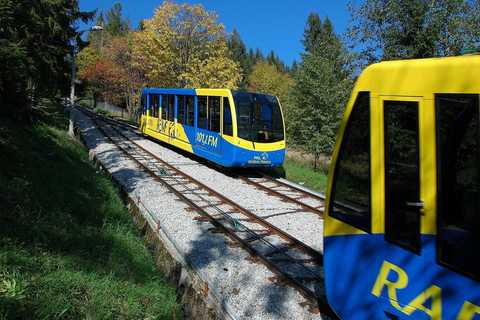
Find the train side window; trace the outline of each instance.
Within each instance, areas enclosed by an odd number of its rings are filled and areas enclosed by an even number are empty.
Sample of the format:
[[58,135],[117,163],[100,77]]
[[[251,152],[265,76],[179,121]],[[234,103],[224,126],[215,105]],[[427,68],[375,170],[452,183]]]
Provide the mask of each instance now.
[[371,232],[371,180],[370,157],[370,97],[369,92],[360,92],[357,98],[349,118],[340,149],[334,175],[334,181],[332,199],[330,203],[330,216],[342,221],[367,232]]
[[409,101],[384,101],[385,155],[385,240],[418,254],[420,250],[420,184],[419,161],[419,135],[418,112],[418,103]]
[[437,132],[438,190],[438,257],[439,263],[476,280],[480,280],[480,183],[479,122],[479,96],[470,94],[456,95],[437,94],[436,98]]
[[228,97],[224,97],[223,102],[223,111],[224,109],[223,116],[223,133],[224,135],[233,136],[233,129],[232,116]]
[[166,120],[168,119],[167,115],[168,109],[168,96],[164,94],[162,94],[161,97],[161,109],[162,119]]
[[152,93],[148,94],[148,102],[149,116],[153,117],[154,115],[154,94],[150,94]]
[[221,113],[220,104],[220,98],[222,97],[209,97],[208,99],[208,103],[209,121],[208,130],[220,133],[220,111]]
[[180,124],[184,124],[185,122],[185,96],[183,95],[178,95],[177,98],[177,122]]
[[173,95],[168,95],[168,118],[165,120],[174,121],[175,113],[175,96]]
[[246,101],[239,101],[235,101],[236,107],[237,124],[238,136],[239,137],[246,140],[251,140],[251,125],[253,113],[251,110],[250,102]]
[[195,97],[193,96],[187,96],[186,99],[186,109],[185,124],[190,126],[194,126],[195,110]]
[[198,115],[197,123],[197,127],[200,129],[207,129],[207,122],[208,124],[207,117],[207,100],[208,100],[206,96],[199,96],[198,99],[198,111],[197,115]]
[[160,97],[159,94],[154,94],[154,105],[153,116],[157,118],[159,117],[159,112],[160,100],[159,102]]

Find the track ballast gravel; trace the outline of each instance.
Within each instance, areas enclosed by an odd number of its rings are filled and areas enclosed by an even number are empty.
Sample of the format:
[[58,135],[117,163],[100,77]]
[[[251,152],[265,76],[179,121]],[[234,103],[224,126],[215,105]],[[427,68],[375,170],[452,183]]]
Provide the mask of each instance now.
[[[208,278],[209,286],[213,286],[224,296],[222,297],[234,312],[233,317],[240,319],[322,319],[322,315],[309,312],[307,307],[299,306],[305,299],[296,290],[288,286],[279,287],[269,280],[274,274],[261,264],[252,263],[247,260],[249,254],[241,248],[231,248],[228,244],[232,240],[221,233],[212,233],[209,229],[213,227],[210,223],[193,220],[199,214],[188,209],[187,205],[180,201],[164,187],[139,169],[135,163],[127,158],[96,128],[91,120],[81,112],[76,112],[76,123],[83,140],[99,161],[129,193],[134,192],[139,195],[144,203],[154,212],[195,264]],[[298,212],[300,207],[287,203],[254,188],[237,179],[232,178],[181,154],[152,141],[136,136],[135,141],[144,148],[199,181],[267,220],[316,250],[323,252],[323,220],[317,215],[312,213]],[[325,293],[317,292],[320,296]]]

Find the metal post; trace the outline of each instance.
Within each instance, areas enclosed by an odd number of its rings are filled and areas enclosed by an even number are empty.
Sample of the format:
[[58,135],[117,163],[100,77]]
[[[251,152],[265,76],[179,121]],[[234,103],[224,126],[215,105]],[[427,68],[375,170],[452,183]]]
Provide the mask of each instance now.
[[78,32],[74,39],[74,42],[72,58],[72,69],[71,82],[70,107],[69,129],[69,134],[70,136],[74,136],[74,130],[75,108],[75,76],[76,64],[75,59],[76,61],[76,54],[77,40]]
[[75,36],[73,40],[73,45],[72,64],[71,87],[71,92],[70,99],[71,103],[70,108],[69,131],[69,136],[74,136],[74,131],[75,109],[75,81],[76,61],[77,39],[81,34],[87,31],[96,31],[103,30],[103,26],[92,26],[90,29],[79,31]]

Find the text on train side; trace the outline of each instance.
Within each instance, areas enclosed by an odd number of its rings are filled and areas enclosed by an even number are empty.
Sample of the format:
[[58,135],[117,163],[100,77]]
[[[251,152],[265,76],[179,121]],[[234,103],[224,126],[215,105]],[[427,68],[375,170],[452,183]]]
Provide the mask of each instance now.
[[[409,316],[415,311],[419,310],[423,311],[432,318],[437,319],[442,319],[442,289],[439,287],[432,284],[417,296],[404,307],[402,308],[398,302],[397,297],[397,290],[403,290],[408,284],[408,275],[403,269],[387,261],[384,261],[378,275],[371,293],[380,298],[381,293],[385,286],[387,287],[388,296],[392,306]],[[457,319],[472,319],[475,314],[480,314],[480,307],[468,301],[464,301],[462,306],[457,315]],[[393,281],[386,280],[391,272],[395,273],[397,280]],[[431,309],[428,309],[425,305],[427,301],[431,301]]]
[[199,132],[198,131],[196,142],[199,144],[206,145],[214,147],[217,147],[218,141],[218,137],[217,137]]

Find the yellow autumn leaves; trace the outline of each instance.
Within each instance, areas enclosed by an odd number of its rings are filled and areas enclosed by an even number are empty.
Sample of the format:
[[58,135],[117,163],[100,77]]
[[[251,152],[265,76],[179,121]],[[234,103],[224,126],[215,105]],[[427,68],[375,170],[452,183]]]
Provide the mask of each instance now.
[[155,10],[153,19],[144,21],[144,29],[136,34],[136,38],[134,52],[137,57],[136,63],[141,64],[146,73],[147,81],[150,87],[203,88],[214,88],[219,87],[236,89],[241,76],[239,64],[231,59],[226,40],[227,35],[223,24],[217,24],[218,15],[205,11],[202,5],[179,4],[166,1]]

